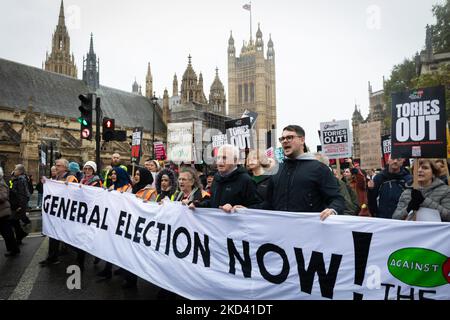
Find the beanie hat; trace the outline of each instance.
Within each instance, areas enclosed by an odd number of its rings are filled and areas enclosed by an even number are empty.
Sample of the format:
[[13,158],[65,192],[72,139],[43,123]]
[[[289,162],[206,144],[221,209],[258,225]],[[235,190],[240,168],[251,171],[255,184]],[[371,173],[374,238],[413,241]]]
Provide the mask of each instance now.
[[95,174],[97,171],[97,166],[95,162],[91,161],[87,161],[84,165],[83,169],[87,166],[91,167],[93,170]]
[[78,172],[80,171],[80,167],[78,163],[74,162],[70,162],[68,168],[70,172]]

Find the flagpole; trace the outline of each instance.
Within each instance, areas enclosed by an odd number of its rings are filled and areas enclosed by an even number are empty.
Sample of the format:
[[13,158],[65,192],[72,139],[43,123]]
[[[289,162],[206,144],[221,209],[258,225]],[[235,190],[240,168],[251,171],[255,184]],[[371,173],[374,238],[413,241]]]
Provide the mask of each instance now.
[[251,0],[250,3],[250,40],[252,43],[252,9]]

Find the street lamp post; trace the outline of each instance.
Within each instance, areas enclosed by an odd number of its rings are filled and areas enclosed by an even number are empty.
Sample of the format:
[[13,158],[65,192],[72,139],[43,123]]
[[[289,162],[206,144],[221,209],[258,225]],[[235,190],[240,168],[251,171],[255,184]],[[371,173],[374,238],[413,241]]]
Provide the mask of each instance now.
[[156,93],[154,92],[152,97],[151,100],[151,101],[153,105],[153,109],[152,126],[152,158],[155,159],[155,152],[154,148],[155,136],[155,111],[157,103]]

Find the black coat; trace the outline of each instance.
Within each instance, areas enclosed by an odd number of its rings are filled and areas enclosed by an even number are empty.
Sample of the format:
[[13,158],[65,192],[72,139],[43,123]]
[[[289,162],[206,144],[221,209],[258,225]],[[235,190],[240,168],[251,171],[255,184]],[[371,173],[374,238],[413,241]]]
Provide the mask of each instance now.
[[267,191],[271,176],[269,175],[263,175],[260,181],[256,183],[257,191],[258,194],[261,199],[265,199],[267,195]]
[[340,193],[338,183],[336,179],[332,174],[331,170],[325,165],[311,157],[305,157],[304,159],[298,160],[291,160],[287,159],[284,163],[280,165],[278,172],[270,179],[267,191],[267,196],[263,203],[252,207],[269,210],[299,212],[320,212],[327,208],[333,209],[339,214],[343,214],[345,204],[344,199]]
[[211,198],[203,201],[197,206],[201,207],[218,208],[226,204],[235,205],[241,205],[248,207],[261,202],[261,199],[257,196],[256,185],[244,168],[238,167],[237,169],[227,176],[223,177],[218,173],[214,176],[214,181],[211,187]]

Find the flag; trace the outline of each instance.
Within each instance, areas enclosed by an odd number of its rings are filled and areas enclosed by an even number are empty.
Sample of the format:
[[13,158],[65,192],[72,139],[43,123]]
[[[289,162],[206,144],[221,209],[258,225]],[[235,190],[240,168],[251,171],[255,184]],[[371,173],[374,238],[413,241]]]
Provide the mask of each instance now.
[[251,9],[251,4],[250,3],[248,4],[243,5],[243,9],[250,11]]

